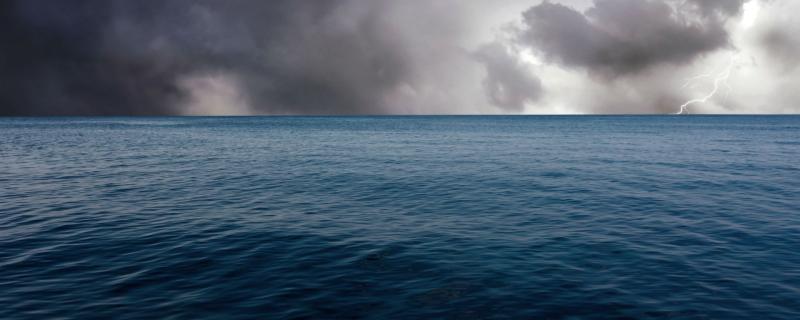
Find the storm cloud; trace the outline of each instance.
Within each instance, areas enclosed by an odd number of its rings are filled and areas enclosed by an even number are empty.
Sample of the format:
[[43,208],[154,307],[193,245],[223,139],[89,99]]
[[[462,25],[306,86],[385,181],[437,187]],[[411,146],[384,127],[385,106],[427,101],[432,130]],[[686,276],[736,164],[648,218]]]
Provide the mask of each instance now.
[[219,107],[222,113],[249,110],[255,113],[280,114],[380,114],[402,112],[389,97],[411,92],[419,96],[426,85],[424,72],[435,70],[439,60],[468,60],[470,52],[458,47],[461,12],[449,6],[449,1],[411,6],[392,1],[340,0],[324,1],[298,0],[255,1],[247,0],[184,0],[162,1],[90,0],[63,1],[20,0],[3,2],[1,28],[7,40],[1,49],[3,90],[0,94],[4,114],[165,114],[214,112],[208,101],[240,106],[230,109]]
[[[774,89],[794,86],[799,41],[790,31],[797,27],[792,17],[785,17],[793,0],[748,0],[761,2],[770,16],[751,32],[736,28],[744,13],[746,0],[532,0],[472,1],[450,0],[416,1],[368,0],[181,0],[159,1],[108,0],[10,0],[0,2],[0,67],[0,115],[205,115],[228,114],[493,114],[516,113],[665,113],[707,89],[702,84],[686,88],[682,79],[726,64],[732,54],[747,55],[748,65],[736,65],[737,73],[756,72],[761,83],[774,83]],[[796,110],[786,94],[772,94],[785,99],[753,107],[741,101],[755,101],[756,92],[740,90],[739,103],[724,103],[713,100],[701,107],[708,112],[767,111],[792,112]],[[756,68],[757,64],[775,66],[769,72]],[[777,74],[781,81],[766,81]]]
[[[571,67],[581,67],[608,76],[616,76],[638,72],[657,64],[685,64],[704,54],[729,45],[729,36],[723,25],[724,20],[717,17],[705,17],[693,20],[667,2],[650,0],[597,0],[591,8],[582,13],[570,7],[558,3],[545,2],[532,8],[523,14],[526,28],[519,37],[524,43],[541,51],[547,59]],[[732,13],[729,7],[720,4],[729,4],[736,1],[695,1],[703,13],[721,10],[725,13]]]
[[536,101],[542,93],[541,80],[526,68],[524,62],[510,53],[508,48],[500,43],[495,42],[484,46],[476,52],[476,57],[486,65],[487,75],[484,84],[487,95],[491,102],[498,106],[508,110],[520,112],[524,110],[525,105]]

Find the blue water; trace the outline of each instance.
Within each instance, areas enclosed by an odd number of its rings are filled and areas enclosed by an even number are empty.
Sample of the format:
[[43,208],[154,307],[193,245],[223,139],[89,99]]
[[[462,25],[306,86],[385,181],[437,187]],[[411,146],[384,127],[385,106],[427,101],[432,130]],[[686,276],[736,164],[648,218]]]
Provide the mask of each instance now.
[[296,318],[401,319],[800,319],[800,117],[391,117],[279,118],[78,118],[0,119],[0,319],[292,319]]

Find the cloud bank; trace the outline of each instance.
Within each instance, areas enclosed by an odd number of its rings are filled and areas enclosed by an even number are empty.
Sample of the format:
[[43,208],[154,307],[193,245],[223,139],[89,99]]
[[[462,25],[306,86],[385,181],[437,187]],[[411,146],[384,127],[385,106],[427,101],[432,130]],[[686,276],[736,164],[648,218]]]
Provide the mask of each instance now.
[[800,42],[792,31],[799,25],[786,13],[799,8],[790,0],[759,1],[760,18],[752,29],[739,27],[747,7],[744,0],[661,0],[530,1],[514,0],[465,2],[457,0],[409,1],[373,0],[225,0],[132,1],[128,0],[10,0],[0,2],[0,32],[5,40],[0,46],[0,115],[174,115],[273,114],[458,114],[553,113],[671,113],[683,102],[707,91],[708,83],[683,87],[683,79],[721,66],[734,53],[743,57],[730,84],[738,87],[726,100],[716,99],[694,107],[695,112],[736,113],[798,113],[795,96],[782,90],[800,83],[797,70]]
[[708,18],[705,12],[716,12],[715,7],[704,1],[702,6],[697,6],[704,14],[694,21],[684,13],[676,10],[667,2],[641,0],[597,0],[593,6],[583,13],[564,5],[546,2],[530,9],[523,14],[526,27],[519,38],[522,42],[541,51],[547,59],[566,66],[581,67],[609,76],[619,76],[639,72],[652,66],[665,63],[682,64],[689,62],[701,55],[729,45],[729,36],[723,25],[724,20],[715,14]]

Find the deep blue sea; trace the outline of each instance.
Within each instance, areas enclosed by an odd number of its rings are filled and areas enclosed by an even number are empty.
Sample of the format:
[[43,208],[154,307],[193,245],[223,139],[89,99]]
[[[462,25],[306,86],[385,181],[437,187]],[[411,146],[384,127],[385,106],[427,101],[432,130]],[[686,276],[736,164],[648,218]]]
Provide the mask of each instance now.
[[0,118],[0,319],[800,319],[800,117],[628,116],[588,117],[282,117],[224,118]]

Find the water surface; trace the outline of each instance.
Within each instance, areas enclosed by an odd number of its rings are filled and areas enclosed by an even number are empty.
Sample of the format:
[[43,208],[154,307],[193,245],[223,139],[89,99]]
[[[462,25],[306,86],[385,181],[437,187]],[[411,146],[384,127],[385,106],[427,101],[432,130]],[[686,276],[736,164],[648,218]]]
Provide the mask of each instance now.
[[310,118],[0,118],[0,317],[8,319],[161,319],[275,318],[438,319],[526,318],[531,319],[800,319],[800,117],[376,117]]

